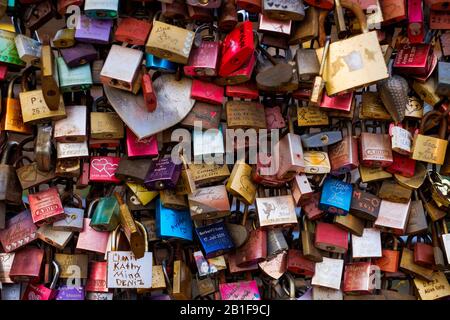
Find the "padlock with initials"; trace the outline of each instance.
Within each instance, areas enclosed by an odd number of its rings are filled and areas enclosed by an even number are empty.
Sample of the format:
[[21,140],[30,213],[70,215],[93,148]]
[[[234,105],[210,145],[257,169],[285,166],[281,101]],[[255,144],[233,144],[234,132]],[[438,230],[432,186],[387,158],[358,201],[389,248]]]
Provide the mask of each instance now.
[[[204,77],[217,76],[218,71],[219,57],[221,46],[218,37],[217,31],[210,29],[206,26],[201,26],[196,31],[197,37],[201,37],[201,41],[199,45],[196,44],[192,49],[187,65],[183,67],[184,69],[184,73],[188,76]],[[206,29],[210,30],[208,35],[201,36],[201,32]]]
[[327,178],[323,184],[322,193],[319,206],[321,210],[327,211],[331,213],[339,215],[343,215],[347,214],[350,210],[351,205],[352,197],[353,186],[349,183],[339,180],[331,178]]

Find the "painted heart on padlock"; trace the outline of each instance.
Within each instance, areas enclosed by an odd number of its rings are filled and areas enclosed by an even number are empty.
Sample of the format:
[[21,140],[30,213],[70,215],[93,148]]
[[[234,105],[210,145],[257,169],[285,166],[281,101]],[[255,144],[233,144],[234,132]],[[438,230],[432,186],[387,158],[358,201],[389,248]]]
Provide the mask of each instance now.
[[40,297],[40,296],[33,292],[29,292],[28,296],[28,300],[41,300]]
[[19,174],[19,179],[22,181],[28,182],[32,182],[36,181],[37,177],[37,171],[31,166],[27,166],[22,169]]
[[104,170],[108,175],[109,177],[113,177],[118,167],[118,164],[115,164],[107,163],[104,168]]
[[105,165],[109,163],[106,159],[102,158],[100,159],[94,159],[91,163],[92,168],[99,172],[103,172],[105,169]]

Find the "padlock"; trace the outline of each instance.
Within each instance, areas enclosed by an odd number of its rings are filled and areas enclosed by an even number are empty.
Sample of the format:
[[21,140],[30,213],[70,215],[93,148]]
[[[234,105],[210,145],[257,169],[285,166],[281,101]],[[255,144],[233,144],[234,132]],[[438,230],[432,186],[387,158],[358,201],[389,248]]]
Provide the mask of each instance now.
[[26,66],[26,62],[20,59],[15,43],[15,39],[16,35],[14,31],[4,30],[0,30],[0,39],[3,39],[0,42],[0,50],[3,52],[7,52],[7,54],[0,57],[0,62],[8,66],[18,68],[22,68]]
[[42,241],[55,248],[59,250],[64,250],[64,249],[73,236],[74,232],[68,231],[54,230],[50,224],[46,224],[40,226],[36,233],[38,238]]
[[[361,8],[358,4],[353,4],[346,0],[339,0],[342,7],[349,9],[358,17],[358,21],[363,33],[344,40],[337,41],[330,44],[327,61],[327,65],[324,69],[323,79],[325,80],[327,93],[329,95],[333,95],[340,92],[355,88],[387,78],[389,76],[382,51],[378,41],[377,32],[372,31],[368,31],[366,17]],[[341,59],[348,56],[354,57],[360,62],[357,68],[342,68],[336,73],[327,67],[339,63],[345,63]],[[366,47],[374,48],[369,60],[363,52]],[[318,53],[323,50],[319,49]]]
[[314,234],[308,230],[310,230],[310,226],[308,228],[309,220],[306,219],[306,215],[304,215],[302,219],[301,241],[302,245],[302,251],[305,258],[311,261],[317,262],[321,262],[323,259],[321,253],[315,246],[313,238]]
[[295,212],[295,207],[293,199],[291,195],[280,195],[272,197],[266,197],[263,189],[258,192],[258,196],[256,199],[256,206],[259,219],[259,223],[261,228],[283,227],[291,225],[296,224],[297,220]]
[[375,282],[372,278],[373,273],[372,270],[373,267],[371,262],[365,261],[364,261],[346,263],[343,275],[343,286],[342,291],[347,294],[373,294],[376,288]]
[[388,25],[399,22],[406,19],[407,17],[406,1],[380,0],[380,5],[384,20],[383,25]]
[[76,28],[75,35],[75,40],[82,43],[103,44],[107,44],[110,42],[111,32],[113,24],[113,20],[105,19],[107,20],[92,19],[84,15],[80,15],[80,21]]
[[216,219],[222,218],[230,214],[230,205],[227,194],[225,186],[221,185],[217,185],[219,186],[214,186],[202,188],[199,188],[192,193],[188,195],[188,199],[191,216],[193,220],[197,220]]
[[83,43],[79,43],[72,47],[60,50],[61,56],[68,67],[71,68],[78,67],[92,62],[96,60],[98,55],[97,51],[92,44]]
[[391,142],[392,146],[392,150],[400,154],[409,156],[411,152],[412,140],[412,136],[410,132],[406,129],[405,129],[400,125],[392,125],[391,127],[390,134],[392,138]]
[[208,82],[199,80],[195,78],[192,82],[191,93],[191,98],[200,101],[212,104],[222,105],[224,98],[224,88],[213,83]]
[[32,70],[33,69],[29,68],[23,72],[22,77],[22,91],[19,95],[20,104],[22,111],[22,115],[24,124],[36,124],[46,122],[50,120],[58,120],[66,118],[65,108],[62,97],[59,98],[59,106],[57,110],[51,110],[47,105],[44,99],[44,94],[42,90],[35,90],[29,91],[28,82],[28,77],[32,74]]
[[375,195],[371,193],[366,190],[360,188],[359,180],[353,190],[350,211],[352,214],[365,220],[371,221],[375,221],[378,217],[381,201],[381,199]]
[[[305,10],[305,17],[302,22],[298,23],[298,25],[294,28],[291,36],[289,40],[290,45],[298,44],[312,40],[318,38],[319,34],[319,21],[325,22],[325,17],[327,16],[328,12],[324,10],[319,10],[312,6],[311,6]],[[322,19],[318,18],[322,15]]]
[[[262,0],[237,0],[236,3],[236,7],[239,9],[245,10],[246,12],[251,13],[261,13],[262,11]],[[237,11],[241,14],[240,10]],[[245,13],[241,13],[244,14],[245,16]]]
[[5,228],[0,231],[0,241],[5,252],[8,253],[15,251],[38,239],[36,234],[37,228],[34,224],[32,220],[31,215],[29,210],[25,210],[14,216],[8,219],[5,224]]
[[382,248],[382,257],[374,259],[374,264],[380,268],[380,271],[394,273],[398,272],[400,260],[400,256],[401,252],[398,249],[398,244],[404,241],[391,234],[385,234],[386,236],[383,242],[385,244],[385,248]]
[[90,163],[89,178],[90,182],[116,183],[121,181],[115,177],[115,173],[119,165],[120,157],[108,156],[91,156],[90,159]]
[[192,281],[192,275],[189,268],[183,260],[174,260],[172,288],[171,296],[175,299],[178,300],[190,300],[192,297],[192,289],[191,285]]
[[450,64],[449,62],[439,61],[438,64],[438,82],[436,90],[436,94],[444,96],[449,96],[450,94],[450,82],[448,78],[448,74],[450,71]]
[[256,65],[256,54],[253,54],[248,61],[244,63],[242,67],[225,77],[216,78],[214,82],[219,85],[233,85],[242,84],[248,82],[251,78],[254,69]]
[[275,35],[281,37],[286,37],[290,35],[291,31],[292,21],[290,20],[285,21],[281,20],[273,19],[261,14],[259,17],[259,21],[258,32],[265,34],[263,35],[270,34]]
[[[241,128],[245,129],[249,128],[260,129],[266,129],[267,126],[264,112],[264,108],[262,104],[252,101],[243,101],[234,100],[230,101],[227,101],[225,105],[226,110],[227,126],[228,129],[236,129]],[[245,118],[241,117],[245,113]]]
[[154,90],[151,76],[147,73],[147,71],[144,66],[143,68],[142,66],[143,72],[141,73],[143,73],[141,85],[143,93],[145,103],[149,112],[154,112],[157,106],[157,98]]
[[414,263],[418,265],[422,266],[426,268],[433,268],[435,262],[434,257],[433,247],[431,244],[431,240],[429,235],[425,234],[420,236],[410,236],[408,240],[412,241],[413,237],[417,239],[413,246],[414,256]]
[[234,248],[234,244],[230,235],[224,222],[219,222],[211,224],[205,226],[196,228],[196,233],[199,239],[206,257],[207,259],[214,257],[225,254],[226,253]]
[[220,31],[224,32],[228,32],[235,28],[236,24],[238,23],[237,10],[235,3],[235,1],[229,0],[223,0],[218,21],[218,27]]
[[393,160],[392,153],[391,143],[389,135],[384,133],[383,127],[382,125],[381,134],[376,133],[372,133],[366,132],[366,126],[364,121],[362,121],[362,132],[360,138],[361,149],[360,150],[360,162],[363,166],[372,167],[386,167],[392,164]]
[[37,226],[41,226],[44,224],[50,224],[56,221],[61,220],[65,218],[64,210],[57,189],[54,187],[47,190],[28,195],[28,199],[30,204],[30,210],[33,221]]
[[4,114],[1,120],[0,127],[2,130],[7,131],[25,134],[31,134],[31,126],[23,124],[22,111],[20,105],[19,99],[14,98],[14,85],[16,81],[21,78],[15,77],[11,81],[8,86],[8,95],[6,99],[6,104]]
[[316,54],[315,50],[311,48],[310,49],[298,48],[295,56],[296,66],[300,82],[310,82],[314,80],[315,76],[319,75],[320,68],[320,64]]
[[301,206],[301,203],[306,199],[310,198],[313,194],[313,190],[311,185],[306,175],[304,174],[300,174],[295,176],[295,177],[291,182],[291,190],[292,196],[297,207]]
[[75,29],[72,29],[64,28],[59,30],[58,30],[52,40],[52,43],[55,48],[62,49],[66,49],[74,46],[75,44]]
[[440,97],[436,92],[437,84],[437,79],[434,77],[430,77],[425,81],[427,82],[422,82],[415,80],[413,83],[412,87],[415,92],[419,97],[422,100],[426,103],[434,106],[435,105],[440,102],[441,98]]
[[190,19],[197,21],[201,23],[209,23],[213,22],[214,18],[212,14],[212,10],[198,6],[195,6],[187,5],[188,14]]
[[341,141],[333,145],[329,146],[328,151],[328,155],[330,160],[331,168],[331,173],[335,175],[343,174],[351,171],[359,166],[358,151],[358,145],[357,140],[353,134],[351,122],[346,122],[346,129]]
[[393,152],[393,163],[389,166],[385,168],[386,171],[391,173],[393,174],[400,175],[404,177],[408,177],[410,178],[414,176],[415,175],[416,167],[416,162],[415,160],[410,158],[406,155],[402,155],[395,152]]
[[320,148],[336,144],[342,140],[342,133],[339,131],[324,131],[316,133],[309,133],[301,135],[302,145],[306,148]]
[[432,48],[430,44],[419,43],[421,44],[402,45],[399,49],[396,58],[393,65],[394,70],[399,73],[408,75],[417,76],[423,76],[428,74],[430,70],[432,64],[431,53]]
[[62,143],[58,142],[56,143],[57,157],[58,160],[78,158],[85,158],[89,157],[89,153],[87,140],[83,142],[67,143]]
[[216,9],[220,7],[222,3],[222,0],[206,0],[208,1],[202,0],[190,0],[186,2],[191,6],[197,6],[206,8],[211,9]]
[[422,161],[429,163],[443,165],[445,158],[445,151],[447,147],[448,141],[445,139],[446,137],[447,117],[442,116],[440,123],[439,138],[436,138],[424,135],[424,131],[427,123],[429,121],[434,117],[441,117],[441,113],[437,111],[433,111],[426,114],[422,120],[420,129],[418,134],[414,136],[412,151],[412,159]]
[[115,40],[133,45],[137,45],[144,46],[152,27],[152,24],[149,22],[131,17],[126,17],[128,18],[121,19],[120,23],[119,23],[115,32]]
[[326,178],[323,184],[321,197],[319,205],[319,208],[330,213],[339,215],[343,215],[347,214],[350,210],[352,198],[353,191],[353,187],[350,183],[335,179],[331,178]]
[[[61,198],[61,203],[62,201],[65,217],[65,218],[61,220],[54,222],[52,226],[53,229],[59,231],[69,231],[74,232],[74,231],[78,232],[82,231],[83,227],[84,217],[84,211],[82,207],[83,203],[81,198],[76,194],[71,195],[68,193],[64,193]],[[77,206],[76,208],[75,205],[69,206],[66,203],[66,202],[70,196],[71,197],[76,200]]]
[[352,259],[369,258],[378,258],[382,257],[381,238],[381,230],[374,228],[364,228],[363,233],[361,236],[352,235]]
[[158,198],[156,201],[156,214],[155,218],[156,222],[156,230],[158,237],[163,239],[172,238],[183,239],[188,241],[192,241],[193,237],[193,228],[189,210],[177,210],[169,208],[163,206],[161,200]]
[[364,91],[362,94],[362,102],[361,102],[359,115],[362,120],[366,119],[371,120],[377,120],[382,121],[391,119],[390,115],[383,104],[379,95],[378,92]]
[[[128,91],[136,94],[140,87],[141,82],[140,79],[142,77],[140,66],[143,56],[142,51],[116,45],[112,45],[102,69],[100,76],[102,83],[106,85]],[[124,61],[125,58],[128,62],[126,66],[120,61]]]
[[107,1],[107,2],[99,0],[84,0],[84,11],[87,16],[96,19],[115,19],[118,17],[118,13],[119,1],[117,0]]
[[134,181],[139,183],[143,183],[145,179],[147,173],[153,165],[153,161],[150,159],[137,159],[121,158],[117,169],[114,176],[122,181]]
[[412,275],[416,277],[430,281],[432,279],[433,269],[427,268],[419,265],[414,262],[414,253],[411,246],[412,245],[411,240],[413,239],[409,236],[406,244],[402,251],[400,263],[400,269],[404,272]]
[[343,272],[344,264],[344,260],[337,258],[332,258],[324,257],[322,262],[317,262],[315,266],[315,272],[311,282],[312,285],[317,286],[338,290],[341,286],[341,280]]
[[76,245],[76,249],[78,250],[94,252],[104,255],[106,253],[110,234],[106,232],[100,232],[93,229],[90,225],[91,218],[94,211],[95,205],[99,202],[95,200],[89,204],[87,211],[87,217],[84,218],[83,226],[83,230],[79,233],[78,240]]
[[10,277],[12,281],[17,282],[26,282],[24,281],[36,282],[40,280],[41,273],[44,256],[44,249],[39,248],[30,246],[28,246],[16,251],[13,263],[11,267],[10,273]]
[[57,61],[59,76],[59,83],[61,92],[72,92],[85,91],[90,89],[93,84],[91,69],[89,64],[82,65],[77,67],[69,68],[64,61],[63,57],[58,57]]
[[410,43],[414,44],[423,42],[425,34],[424,25],[424,18],[423,14],[422,1],[412,0],[408,0],[408,36]]
[[26,36],[22,34],[18,34],[15,39],[15,45],[19,56],[21,60],[27,62],[25,63],[31,64],[35,66],[39,66],[41,57],[41,46],[42,46],[40,42],[32,38]]
[[55,175],[58,177],[72,178],[76,178],[80,177],[81,162],[80,159],[75,158],[69,159],[58,159],[56,162]]
[[144,181],[144,185],[150,190],[155,190],[174,189],[180,176],[182,167],[181,163],[175,164],[172,160],[170,155],[161,155],[155,162],[153,167],[151,167],[147,173]]
[[[184,73],[188,76],[204,77],[217,76],[218,70],[220,47],[220,43],[218,39],[218,34],[217,30],[210,28],[206,25],[202,25],[196,31],[196,37],[201,38],[200,43],[196,43],[192,49],[187,64],[183,67]],[[209,30],[208,35],[200,35],[203,30]]]
[[301,1],[277,0],[263,0],[263,6],[264,14],[273,19],[286,20],[299,21],[303,20],[305,16],[305,12],[303,2]]
[[252,168],[242,160],[238,160],[235,164],[232,171],[227,183],[226,186],[227,191],[235,197],[247,204],[252,204],[256,197],[256,187],[251,178]]
[[398,184],[393,180],[384,180],[378,192],[378,196],[383,200],[387,200],[392,202],[401,203],[406,203],[410,202],[412,191],[411,189],[404,187]]
[[191,163],[189,166],[190,172],[191,170],[192,177],[197,187],[200,187],[216,183],[222,182],[230,176],[230,172],[227,165],[209,164],[204,163],[200,164]]
[[86,141],[87,135],[87,107],[83,105],[75,105],[73,106],[66,106],[66,112],[67,118],[65,119],[55,121],[54,126],[54,132],[53,136],[57,142],[72,143],[77,142],[81,142]]
[[86,292],[108,292],[108,289],[106,285],[107,265],[107,261],[89,261],[89,277],[87,280],[85,288]]
[[194,40],[195,36],[194,32],[162,22],[158,20],[159,15],[157,13],[154,18],[152,30],[146,44],[146,52],[161,58],[163,58],[176,63],[187,64],[189,56]]
[[252,24],[250,21],[245,21],[237,26],[236,28],[227,35],[223,41],[221,56],[221,61],[219,69],[219,75],[222,77],[226,77],[236,71],[246,63],[252,56],[255,48]]
[[119,204],[114,196],[108,196],[100,198],[96,206],[90,221],[90,227],[97,231],[106,232],[110,232],[116,229],[119,223],[120,218],[119,215]]
[[177,64],[166,59],[160,58],[146,52],[145,57],[145,61],[146,67],[152,70],[158,70],[167,73],[175,73],[177,69]]
[[[27,156],[23,156],[18,158],[14,164],[14,166],[16,169],[16,173],[23,190],[31,188],[43,183],[45,183],[55,178],[55,173],[54,169],[49,172],[44,172],[38,169],[37,162],[32,162]],[[27,165],[23,165],[23,160],[27,160],[29,162]]]
[[123,122],[117,113],[113,112],[103,112],[112,109],[107,105],[103,111],[102,103],[103,101],[101,97],[100,100],[96,100],[94,104],[93,110],[90,114],[90,137],[94,139],[120,139],[124,137],[124,126]]
[[200,122],[203,130],[213,129],[217,129],[219,128],[223,107],[220,105],[197,101],[194,106],[186,117],[181,121],[180,125],[190,128],[194,128],[196,122]]
[[304,2],[312,7],[309,8],[311,8],[315,7],[327,10],[331,10],[332,9],[334,5],[334,1],[332,0],[305,0]]
[[397,203],[385,200],[382,200],[380,206],[379,213],[377,219],[374,223],[374,226],[381,229],[385,231],[397,232],[402,234],[405,232],[410,211],[411,200],[407,203]]
[[267,256],[267,231],[260,229],[255,229],[250,232],[248,241],[241,247],[236,250],[236,265],[239,267],[245,267],[257,263],[261,262],[265,260]]
[[315,238],[314,245],[319,249],[330,252],[341,253],[346,253],[348,249],[348,232],[344,230],[333,224],[322,222],[318,222],[316,226],[315,234]]
[[127,155],[129,158],[150,157],[154,157],[158,155],[158,143],[155,135],[151,137],[139,140],[133,132],[127,127],[126,132],[126,137]]
[[298,275],[313,276],[315,271],[315,263],[305,258],[300,250],[292,249],[288,249],[287,266],[287,270],[292,273]]
[[52,2],[48,0],[43,1],[26,7],[24,15],[24,23],[26,28],[30,30],[36,30],[40,29],[43,25],[47,23],[53,18],[55,13]]

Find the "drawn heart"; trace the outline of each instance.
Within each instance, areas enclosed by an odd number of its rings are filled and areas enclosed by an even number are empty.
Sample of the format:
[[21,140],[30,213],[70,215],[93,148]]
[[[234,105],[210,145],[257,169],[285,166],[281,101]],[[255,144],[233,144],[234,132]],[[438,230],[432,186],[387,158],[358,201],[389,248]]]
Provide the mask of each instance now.
[[28,296],[28,300],[41,300],[39,296],[38,294],[37,296],[37,294],[33,292],[29,292]]
[[24,242],[24,240],[22,239],[20,240],[18,240],[19,245],[22,246]]
[[33,239],[37,238],[36,237],[36,233],[34,232],[29,236]]
[[6,250],[10,251],[12,249],[11,245],[7,245],[6,248]]
[[210,114],[211,118],[215,118],[217,114],[217,112],[211,111]]
[[109,163],[108,162],[107,159],[103,158],[99,158],[101,159],[94,159],[91,163],[92,168],[99,172],[103,172],[105,169],[105,165]]
[[24,239],[25,242],[28,243],[30,239],[27,235]]
[[113,164],[110,163],[106,164],[104,169],[105,171],[108,175],[110,177],[114,176],[114,174],[117,170],[118,166],[118,164]]

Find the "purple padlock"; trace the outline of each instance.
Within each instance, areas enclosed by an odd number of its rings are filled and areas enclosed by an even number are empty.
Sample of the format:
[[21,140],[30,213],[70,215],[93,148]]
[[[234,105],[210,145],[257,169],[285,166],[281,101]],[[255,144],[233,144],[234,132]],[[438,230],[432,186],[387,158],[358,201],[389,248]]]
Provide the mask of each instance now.
[[55,300],[85,300],[85,292],[84,287],[72,286],[68,286],[64,285],[59,287],[57,296],[56,296]]
[[157,190],[174,189],[179,179],[181,171],[182,164],[175,164],[171,159],[170,154],[162,158],[158,159],[153,167],[148,172],[144,181],[144,184],[147,189],[157,191]]
[[69,48],[63,49],[60,50],[62,56],[65,62],[69,68],[73,68],[79,66],[89,63],[97,59],[98,53],[94,46],[92,44],[84,43],[79,43],[74,46]]
[[111,20],[107,20],[91,19],[83,15],[82,15],[76,29],[75,34],[75,39],[80,42],[86,43],[99,44],[107,44],[110,42],[110,38],[113,21]]

